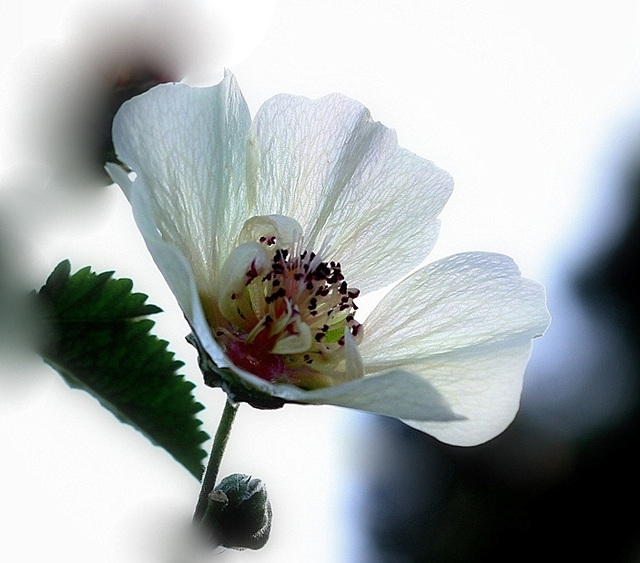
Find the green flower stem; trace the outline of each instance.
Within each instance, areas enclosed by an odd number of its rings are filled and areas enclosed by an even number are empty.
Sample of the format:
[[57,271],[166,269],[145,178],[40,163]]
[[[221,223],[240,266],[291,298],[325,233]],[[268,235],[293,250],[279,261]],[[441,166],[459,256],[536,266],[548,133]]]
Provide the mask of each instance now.
[[215,437],[208,463],[202,483],[200,492],[193,517],[194,522],[201,522],[205,514],[208,503],[207,497],[214,489],[219,470],[220,465],[235,417],[239,405],[232,403],[227,399]]

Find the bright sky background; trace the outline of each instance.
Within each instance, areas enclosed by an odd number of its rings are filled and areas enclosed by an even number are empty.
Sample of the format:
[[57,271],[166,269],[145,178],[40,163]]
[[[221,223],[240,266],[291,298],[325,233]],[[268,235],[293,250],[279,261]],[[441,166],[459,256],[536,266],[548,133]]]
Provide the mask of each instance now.
[[[457,188],[441,216],[443,229],[432,258],[468,250],[492,250],[513,256],[526,276],[553,285],[564,270],[599,247],[615,228],[622,200],[606,188],[620,173],[625,152],[635,144],[638,130],[639,3],[620,0],[606,3],[416,0],[310,0],[216,2],[136,2],[28,1],[21,4],[0,0],[0,28],[3,57],[0,63],[0,211],[3,227],[16,239],[29,287],[38,288],[59,260],[70,258],[75,269],[88,264],[129,278],[166,312],[157,319],[157,332],[187,364],[185,372],[193,382],[200,380],[193,352],[183,340],[188,328],[137,234],[126,203],[117,188],[79,203],[77,194],[52,185],[42,155],[29,147],[36,128],[24,124],[27,117],[93,85],[90,77],[100,53],[142,44],[176,57],[188,73],[187,82],[200,85],[217,83],[225,66],[234,72],[253,112],[268,98],[280,91],[317,97],[337,90],[366,104],[376,119],[397,130],[401,144],[453,174]],[[120,425],[92,399],[67,388],[56,374],[34,362],[17,375],[0,381],[0,442],[4,448],[0,482],[1,559],[17,561],[157,562],[193,508],[199,485],[160,450],[149,445],[131,429]],[[223,553],[216,559],[224,562],[357,561],[357,493],[363,456],[372,439],[367,417],[333,408],[289,407],[276,412],[257,412],[245,406],[240,409],[222,473],[245,472],[264,479],[270,491],[275,514],[271,541],[262,552]],[[207,405],[205,425],[213,435],[223,400],[222,393],[199,386],[198,399]]]

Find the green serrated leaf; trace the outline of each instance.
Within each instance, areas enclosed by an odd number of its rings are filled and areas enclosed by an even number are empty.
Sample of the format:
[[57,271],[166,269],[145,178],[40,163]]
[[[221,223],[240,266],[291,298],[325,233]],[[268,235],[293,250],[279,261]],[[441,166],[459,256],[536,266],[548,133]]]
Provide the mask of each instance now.
[[113,272],[95,273],[88,266],[71,275],[70,261],[65,260],[57,266],[36,296],[47,320],[50,337],[41,349],[42,358],[62,375],[69,386],[89,392],[121,421],[131,425],[169,453],[199,480],[203,471],[202,460],[206,454],[201,445],[210,437],[200,428],[201,423],[194,415],[205,407],[194,400],[192,392],[194,385],[177,373],[184,364],[174,358],[174,354],[167,349],[168,343],[149,333],[155,322],[143,317],[162,311],[158,307],[146,303],[147,295],[132,292],[133,284],[130,279],[113,279]]

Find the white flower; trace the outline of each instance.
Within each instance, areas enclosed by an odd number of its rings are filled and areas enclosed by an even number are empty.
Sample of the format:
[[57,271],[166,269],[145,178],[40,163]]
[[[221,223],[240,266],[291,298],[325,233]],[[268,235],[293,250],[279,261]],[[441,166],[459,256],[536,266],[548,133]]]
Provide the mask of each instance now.
[[[130,199],[135,219],[153,257],[181,306],[200,346],[220,374],[229,374],[242,387],[281,401],[315,404],[332,404],[395,417],[450,444],[473,445],[494,437],[510,423],[517,411],[532,338],[541,335],[550,322],[541,285],[521,277],[512,259],[492,253],[466,253],[435,262],[412,273],[433,247],[440,227],[437,217],[453,189],[451,177],[431,163],[398,146],[395,132],[372,120],[366,107],[338,94],[317,100],[278,94],[261,107],[253,121],[235,79],[228,73],[219,85],[198,90],[181,84],[161,85],[123,104],[114,121],[113,136],[118,158],[136,174],[133,181],[123,168],[108,164],[108,171]],[[360,325],[355,297],[404,278]]]

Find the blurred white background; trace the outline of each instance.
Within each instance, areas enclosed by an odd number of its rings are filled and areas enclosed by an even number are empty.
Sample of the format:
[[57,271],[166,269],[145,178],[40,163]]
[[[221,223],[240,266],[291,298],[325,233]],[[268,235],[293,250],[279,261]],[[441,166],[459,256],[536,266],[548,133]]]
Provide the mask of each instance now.
[[[441,216],[443,228],[432,258],[468,250],[490,250],[512,255],[525,275],[555,288],[567,270],[604,245],[621,227],[622,198],[607,187],[617,181],[638,133],[639,3],[619,0],[607,3],[489,1],[480,3],[414,0],[296,1],[176,2],[147,0],[110,2],[66,1],[22,3],[0,1],[1,76],[0,107],[0,233],[15,251],[24,289],[39,288],[58,261],[69,257],[74,270],[86,265],[134,279],[135,286],[163,309],[155,330],[186,363],[184,373],[198,385],[197,397],[208,408],[203,415],[207,432],[214,434],[224,399],[221,392],[201,385],[194,352],[184,340],[188,328],[138,235],[120,190],[89,184],[75,151],[73,133],[84,130],[78,124],[115,62],[141,52],[164,61],[194,86],[218,83],[226,66],[235,73],[253,113],[268,98],[280,91],[317,97],[337,90],[366,104],[375,119],[396,130],[401,144],[452,173],[457,188]],[[68,389],[58,376],[35,359],[28,361],[14,354],[0,378],[0,439],[4,458],[0,474],[0,558],[10,561],[168,562],[190,517],[199,486],[182,468],[80,392]],[[369,451],[380,446],[369,416],[331,408],[289,407],[271,413],[241,407],[221,473],[244,472],[266,481],[275,513],[271,540],[261,552],[219,552],[218,561],[312,562],[366,561],[361,497],[362,475]],[[567,347],[554,336],[576,321],[570,304],[555,312],[543,355],[533,357],[539,372],[551,373]],[[553,394],[571,395],[571,387],[545,378],[527,381],[527,391],[541,411]]]

